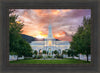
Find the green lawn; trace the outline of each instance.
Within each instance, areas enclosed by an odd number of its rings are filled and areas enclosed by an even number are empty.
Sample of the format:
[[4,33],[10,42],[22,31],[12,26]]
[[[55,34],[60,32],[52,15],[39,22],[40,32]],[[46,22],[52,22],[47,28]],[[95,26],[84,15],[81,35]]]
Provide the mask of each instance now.
[[55,60],[36,60],[30,59],[32,60],[22,60],[14,61],[10,61],[11,64],[87,64],[91,62],[82,61],[82,60],[73,59],[69,59]]

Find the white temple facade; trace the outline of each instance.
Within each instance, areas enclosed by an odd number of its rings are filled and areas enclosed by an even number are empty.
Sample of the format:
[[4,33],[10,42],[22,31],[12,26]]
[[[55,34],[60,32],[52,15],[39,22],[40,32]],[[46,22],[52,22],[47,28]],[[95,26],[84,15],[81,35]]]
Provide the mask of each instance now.
[[53,55],[53,51],[57,50],[59,53],[60,54],[62,54],[62,51],[65,50],[66,50],[70,48],[70,44],[69,41],[56,41],[56,40],[53,36],[52,31],[52,27],[53,26],[49,25],[48,30],[48,37],[44,39],[46,40],[42,41],[32,41],[30,44],[34,52],[34,50],[37,50],[38,53],[40,53],[44,50],[47,51],[49,56],[52,56]]

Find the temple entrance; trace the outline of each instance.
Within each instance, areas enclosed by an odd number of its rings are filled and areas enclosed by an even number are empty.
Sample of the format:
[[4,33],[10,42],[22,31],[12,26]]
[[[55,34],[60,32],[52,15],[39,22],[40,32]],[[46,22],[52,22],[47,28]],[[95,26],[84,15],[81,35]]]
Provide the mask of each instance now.
[[61,53],[61,49],[58,50],[59,56]]
[[51,48],[49,48],[48,51],[48,55],[51,56],[52,54]]

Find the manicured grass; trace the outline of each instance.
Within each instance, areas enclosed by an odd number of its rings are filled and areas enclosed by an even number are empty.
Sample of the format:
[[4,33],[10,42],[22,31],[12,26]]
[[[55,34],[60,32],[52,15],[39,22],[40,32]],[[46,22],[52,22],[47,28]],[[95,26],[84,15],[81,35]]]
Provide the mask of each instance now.
[[35,60],[31,59],[33,60],[22,60],[14,61],[10,61],[11,64],[89,64],[90,62],[83,61],[81,60],[73,59],[69,59],[55,60]]

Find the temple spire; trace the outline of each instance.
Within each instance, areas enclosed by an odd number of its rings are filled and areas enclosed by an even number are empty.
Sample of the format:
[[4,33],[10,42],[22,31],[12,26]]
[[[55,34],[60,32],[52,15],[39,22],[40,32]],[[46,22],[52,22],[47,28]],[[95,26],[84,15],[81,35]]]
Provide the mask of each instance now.
[[51,38],[49,39],[53,38],[52,29],[51,23],[50,25],[49,23],[48,32],[48,38]]
[[51,16],[51,9],[49,9],[49,21],[48,32],[48,38],[51,39],[53,38],[52,30],[51,21],[52,23]]

